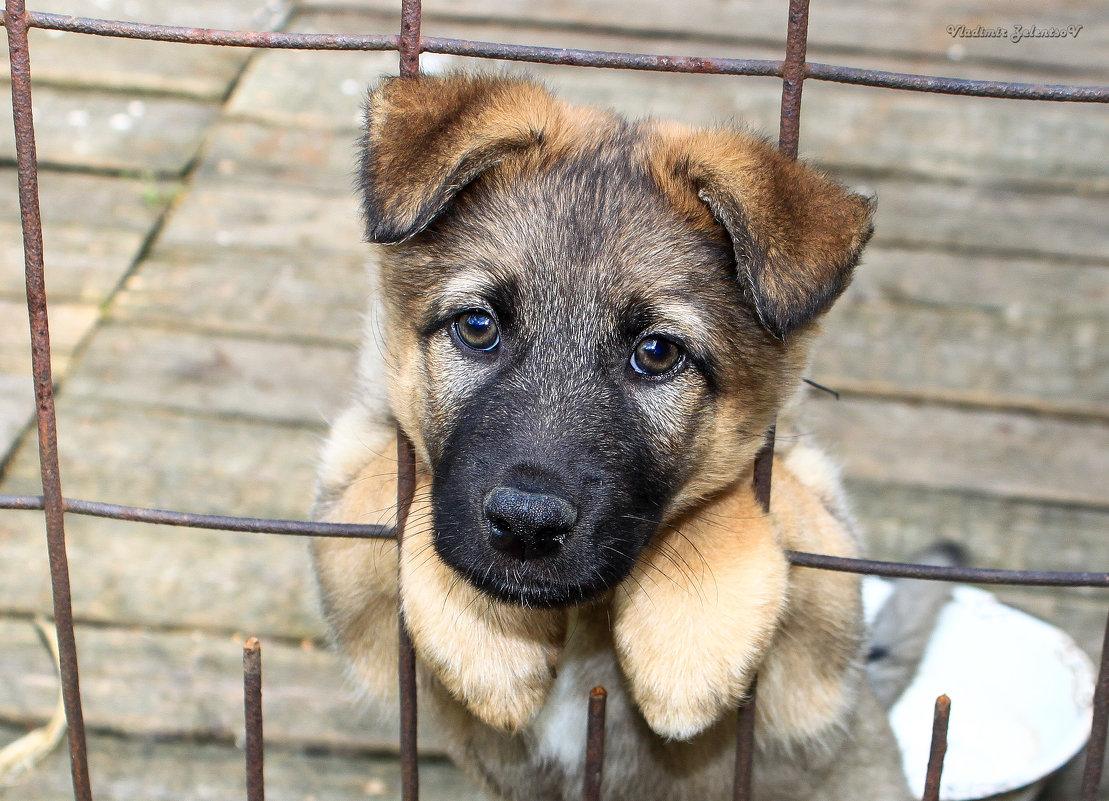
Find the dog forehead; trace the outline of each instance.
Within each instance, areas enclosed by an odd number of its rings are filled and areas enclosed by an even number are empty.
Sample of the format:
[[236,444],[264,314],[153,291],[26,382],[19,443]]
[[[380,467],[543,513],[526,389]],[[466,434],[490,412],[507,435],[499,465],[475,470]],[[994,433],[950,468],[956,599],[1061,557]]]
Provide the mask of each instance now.
[[722,229],[695,226],[672,205],[628,144],[616,141],[544,163],[524,158],[504,164],[486,174],[460,196],[434,229],[433,243],[446,251],[444,262],[460,270],[485,274],[542,296],[543,302],[550,304],[552,295],[586,301],[596,295],[608,307],[620,296],[656,296],[695,291],[701,285],[719,278],[734,259]]

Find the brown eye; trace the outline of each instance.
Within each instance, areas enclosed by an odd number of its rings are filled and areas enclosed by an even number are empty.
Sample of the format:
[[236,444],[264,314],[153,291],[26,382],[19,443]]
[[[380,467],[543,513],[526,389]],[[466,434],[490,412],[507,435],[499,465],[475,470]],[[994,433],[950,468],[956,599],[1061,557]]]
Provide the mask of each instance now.
[[489,315],[479,310],[468,310],[456,316],[453,325],[454,332],[458,340],[465,346],[471,349],[484,352],[491,351],[496,348],[500,341],[499,330],[495,320]]
[[659,336],[647,336],[636,345],[630,360],[631,367],[638,373],[650,376],[659,376],[674,369],[681,363],[684,353],[678,345],[670,340]]

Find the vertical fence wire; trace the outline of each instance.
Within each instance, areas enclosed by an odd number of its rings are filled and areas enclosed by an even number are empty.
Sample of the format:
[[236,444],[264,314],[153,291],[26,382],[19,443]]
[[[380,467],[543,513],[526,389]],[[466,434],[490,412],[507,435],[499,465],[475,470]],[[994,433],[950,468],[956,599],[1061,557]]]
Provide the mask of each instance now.
[[[402,801],[418,801],[419,791],[417,740],[417,691],[415,651],[404,620],[403,610],[398,605],[398,670],[400,717],[399,750],[400,756]],[[397,510],[396,533],[398,556],[402,547],[405,528],[415,489],[415,455],[411,442],[398,426],[397,431]]]
[[790,0],[785,58],[782,69],[783,85],[780,119],[779,146],[781,152],[791,158],[796,158],[798,153],[801,101],[806,59],[809,6],[809,0]]
[[51,366],[50,334],[45,284],[41,216],[38,191],[37,158],[32,107],[30,63],[25,0],[7,0],[6,23],[10,56],[12,103],[18,174],[18,187],[25,260],[27,303],[29,316],[41,479],[43,488],[46,533],[64,705],[68,726],[68,738],[74,795],[77,801],[92,801],[92,794],[88,768],[86,738],[80,691],[77,652],[73,622],[71,590],[65,539],[63,501],[58,453],[57,427]]
[[939,801],[942,774],[947,748],[947,740],[951,707],[951,699],[946,695],[940,695],[935,701],[932,733],[922,801]]
[[1107,730],[1109,726],[1109,620],[1107,620],[1093,702],[1093,712],[1090,737],[1087,744],[1081,794],[1081,801],[1096,801],[1101,780],[1106,748]]
[[400,65],[399,71],[402,76],[415,75],[419,73],[419,58],[421,47],[421,28],[422,6],[421,0],[402,0],[400,35],[398,42]]
[[257,638],[251,637],[243,644],[244,713],[245,735],[244,745],[246,770],[246,789],[247,801],[264,801],[264,749],[263,726],[261,646]]
[[583,801],[601,801],[601,789],[605,752],[605,733],[607,692],[602,686],[596,686],[589,694],[587,718],[586,745],[586,757],[584,771],[582,797]]
[[[797,158],[801,107],[801,94],[805,71],[807,44],[809,0],[790,0],[788,16],[785,58],[782,69],[783,84],[780,114],[779,151],[791,159]],[[757,697],[757,682],[753,680],[746,703],[739,710],[737,720],[735,772],[733,786],[733,801],[752,801],[751,785],[753,773],[754,737]],[[766,431],[764,443],[756,455],[753,468],[753,482],[755,495],[764,512],[770,511],[776,426],[773,422]]]
[[733,801],[752,801],[752,784],[754,761],[755,722],[757,711],[757,676],[749,690],[748,698],[738,711],[737,718],[735,765],[733,788]]
[[[398,666],[400,697],[400,752],[402,801],[418,801],[419,787],[417,729],[418,724],[416,662],[414,647],[405,623],[402,609],[398,608]],[[397,425],[397,516],[396,531],[398,555],[402,546],[405,526],[415,491],[415,455],[411,441]],[[413,76],[419,73],[420,34],[422,9],[421,0],[402,0],[400,37],[398,41],[399,71],[402,76]]]

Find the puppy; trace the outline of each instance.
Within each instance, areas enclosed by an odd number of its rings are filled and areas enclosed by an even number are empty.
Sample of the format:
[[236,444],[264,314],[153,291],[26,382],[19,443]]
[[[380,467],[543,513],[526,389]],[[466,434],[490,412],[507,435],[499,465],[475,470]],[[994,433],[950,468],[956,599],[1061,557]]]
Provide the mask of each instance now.
[[331,521],[392,524],[395,504],[395,425],[411,439],[417,458],[417,489],[404,542],[317,540],[313,552],[326,617],[355,677],[376,704],[396,705],[396,607],[400,604],[419,659],[422,719],[444,734],[454,760],[497,798],[554,801],[581,796],[587,692],[599,683],[609,690],[604,797],[613,801],[674,801],[730,798],[737,710],[758,674],[754,790],[758,801],[907,799],[900,758],[885,716],[863,682],[861,606],[858,577],[789,567],[786,549],[854,556],[858,549],[829,463],[818,450],[787,440],[775,459],[771,512],[764,513],[752,490],[753,461],[775,416],[798,387],[818,319],[845,287],[871,231],[872,204],[748,134],[652,121],[628,122],[609,112],[565,104],[528,81],[458,74],[385,80],[369,98],[359,170],[368,241],[378,244],[380,310],[367,327],[356,398],[330,431],[319,479],[316,517]]

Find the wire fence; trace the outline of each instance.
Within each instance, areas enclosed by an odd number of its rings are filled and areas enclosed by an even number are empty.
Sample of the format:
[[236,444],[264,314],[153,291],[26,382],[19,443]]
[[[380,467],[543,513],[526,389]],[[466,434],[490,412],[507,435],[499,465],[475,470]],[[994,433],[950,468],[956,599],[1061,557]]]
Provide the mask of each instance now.
[[[12,99],[42,486],[42,496],[0,495],[0,509],[44,512],[74,798],[79,801],[93,799],[88,764],[64,527],[65,513],[196,528],[286,535],[361,538],[402,538],[415,484],[415,457],[408,439],[398,431],[398,510],[396,529],[376,526],[196,514],[66,498],[61,485],[39,200],[28,33],[31,28],[113,37],[217,46],[305,50],[398,51],[402,76],[418,73],[421,52],[535,63],[667,72],[779,77],[783,82],[778,148],[796,159],[803,84],[808,79],[928,93],[1060,102],[1109,103],[1109,86],[1081,86],[970,80],[834,66],[806,61],[809,0],[789,0],[785,57],[782,61],[661,55],[539,47],[421,36],[421,0],[402,0],[399,34],[353,35],[217,30],[92,19],[26,10],[26,0],[8,0],[0,21],[6,27],[10,52]],[[833,557],[817,554],[788,552],[789,561],[796,566],[882,576],[985,584],[1109,588],[1109,573],[1026,571],[934,566]],[[418,800],[416,658],[399,612],[400,748],[402,799]],[[244,696],[248,801],[264,799],[261,697],[261,647],[253,637],[244,645]],[[1095,801],[1100,784],[1109,720],[1109,620],[1093,700],[1093,719],[1082,782],[1081,801]],[[598,687],[589,696],[583,800],[599,801],[604,754],[605,689]],[[755,690],[739,712],[733,799],[751,800]],[[946,742],[949,698],[937,699],[923,801],[937,800]],[[756,459],[755,492],[765,508],[769,507],[774,428]]]

